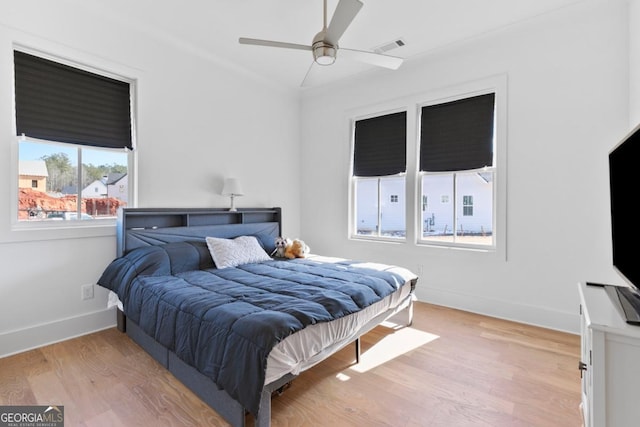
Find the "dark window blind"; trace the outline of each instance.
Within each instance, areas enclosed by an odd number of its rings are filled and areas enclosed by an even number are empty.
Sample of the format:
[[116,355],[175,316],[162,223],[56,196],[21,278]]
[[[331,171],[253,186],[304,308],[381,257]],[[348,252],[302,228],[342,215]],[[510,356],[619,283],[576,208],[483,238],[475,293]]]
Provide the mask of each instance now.
[[420,170],[429,172],[458,171],[476,169],[492,165],[493,159],[494,110],[495,94],[492,93],[435,105],[422,107],[420,146]]
[[354,176],[362,177],[385,176],[406,172],[406,111],[357,121],[355,125],[354,160],[353,171]]
[[17,134],[46,140],[109,148],[132,148],[130,87],[128,83],[92,73],[22,52],[14,50],[15,78],[15,95]]

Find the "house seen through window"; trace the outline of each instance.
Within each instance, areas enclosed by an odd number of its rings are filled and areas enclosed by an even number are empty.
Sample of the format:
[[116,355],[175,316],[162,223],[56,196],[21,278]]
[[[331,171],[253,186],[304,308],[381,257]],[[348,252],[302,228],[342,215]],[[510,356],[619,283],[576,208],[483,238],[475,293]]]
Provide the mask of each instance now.
[[[18,195],[19,201],[18,219],[27,221],[71,219],[110,219],[115,218],[117,208],[128,205],[128,191],[124,192],[120,191],[121,181],[127,182],[128,152],[119,151],[52,142],[24,140],[19,141],[19,184]],[[38,174],[39,180],[32,180],[31,187],[21,185],[26,174]]]

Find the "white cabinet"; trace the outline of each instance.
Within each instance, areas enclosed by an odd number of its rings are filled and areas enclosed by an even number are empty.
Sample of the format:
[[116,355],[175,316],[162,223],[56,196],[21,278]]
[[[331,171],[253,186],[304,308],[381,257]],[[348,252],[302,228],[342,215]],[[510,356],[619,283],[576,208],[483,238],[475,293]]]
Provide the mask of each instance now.
[[640,326],[628,325],[619,311],[619,303],[612,300],[603,287],[579,283],[581,326],[581,358],[580,363],[582,378],[582,410],[586,427],[640,427]]

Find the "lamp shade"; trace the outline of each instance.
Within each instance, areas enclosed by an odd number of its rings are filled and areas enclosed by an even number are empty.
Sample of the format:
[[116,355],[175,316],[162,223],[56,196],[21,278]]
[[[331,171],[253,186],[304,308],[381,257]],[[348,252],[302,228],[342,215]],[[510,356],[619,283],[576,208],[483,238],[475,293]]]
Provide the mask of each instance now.
[[227,178],[225,180],[222,192],[223,195],[230,195],[239,196],[243,195],[243,191],[240,184],[239,180],[235,178]]

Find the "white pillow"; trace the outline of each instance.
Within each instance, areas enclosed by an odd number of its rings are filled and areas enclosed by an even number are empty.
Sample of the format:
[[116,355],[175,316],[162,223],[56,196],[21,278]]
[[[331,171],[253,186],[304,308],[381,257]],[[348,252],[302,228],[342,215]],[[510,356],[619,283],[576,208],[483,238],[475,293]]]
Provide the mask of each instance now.
[[271,257],[267,254],[258,241],[255,236],[240,236],[234,239],[206,237],[206,242],[216,267],[220,269],[229,267],[233,267],[244,264],[271,260]]

